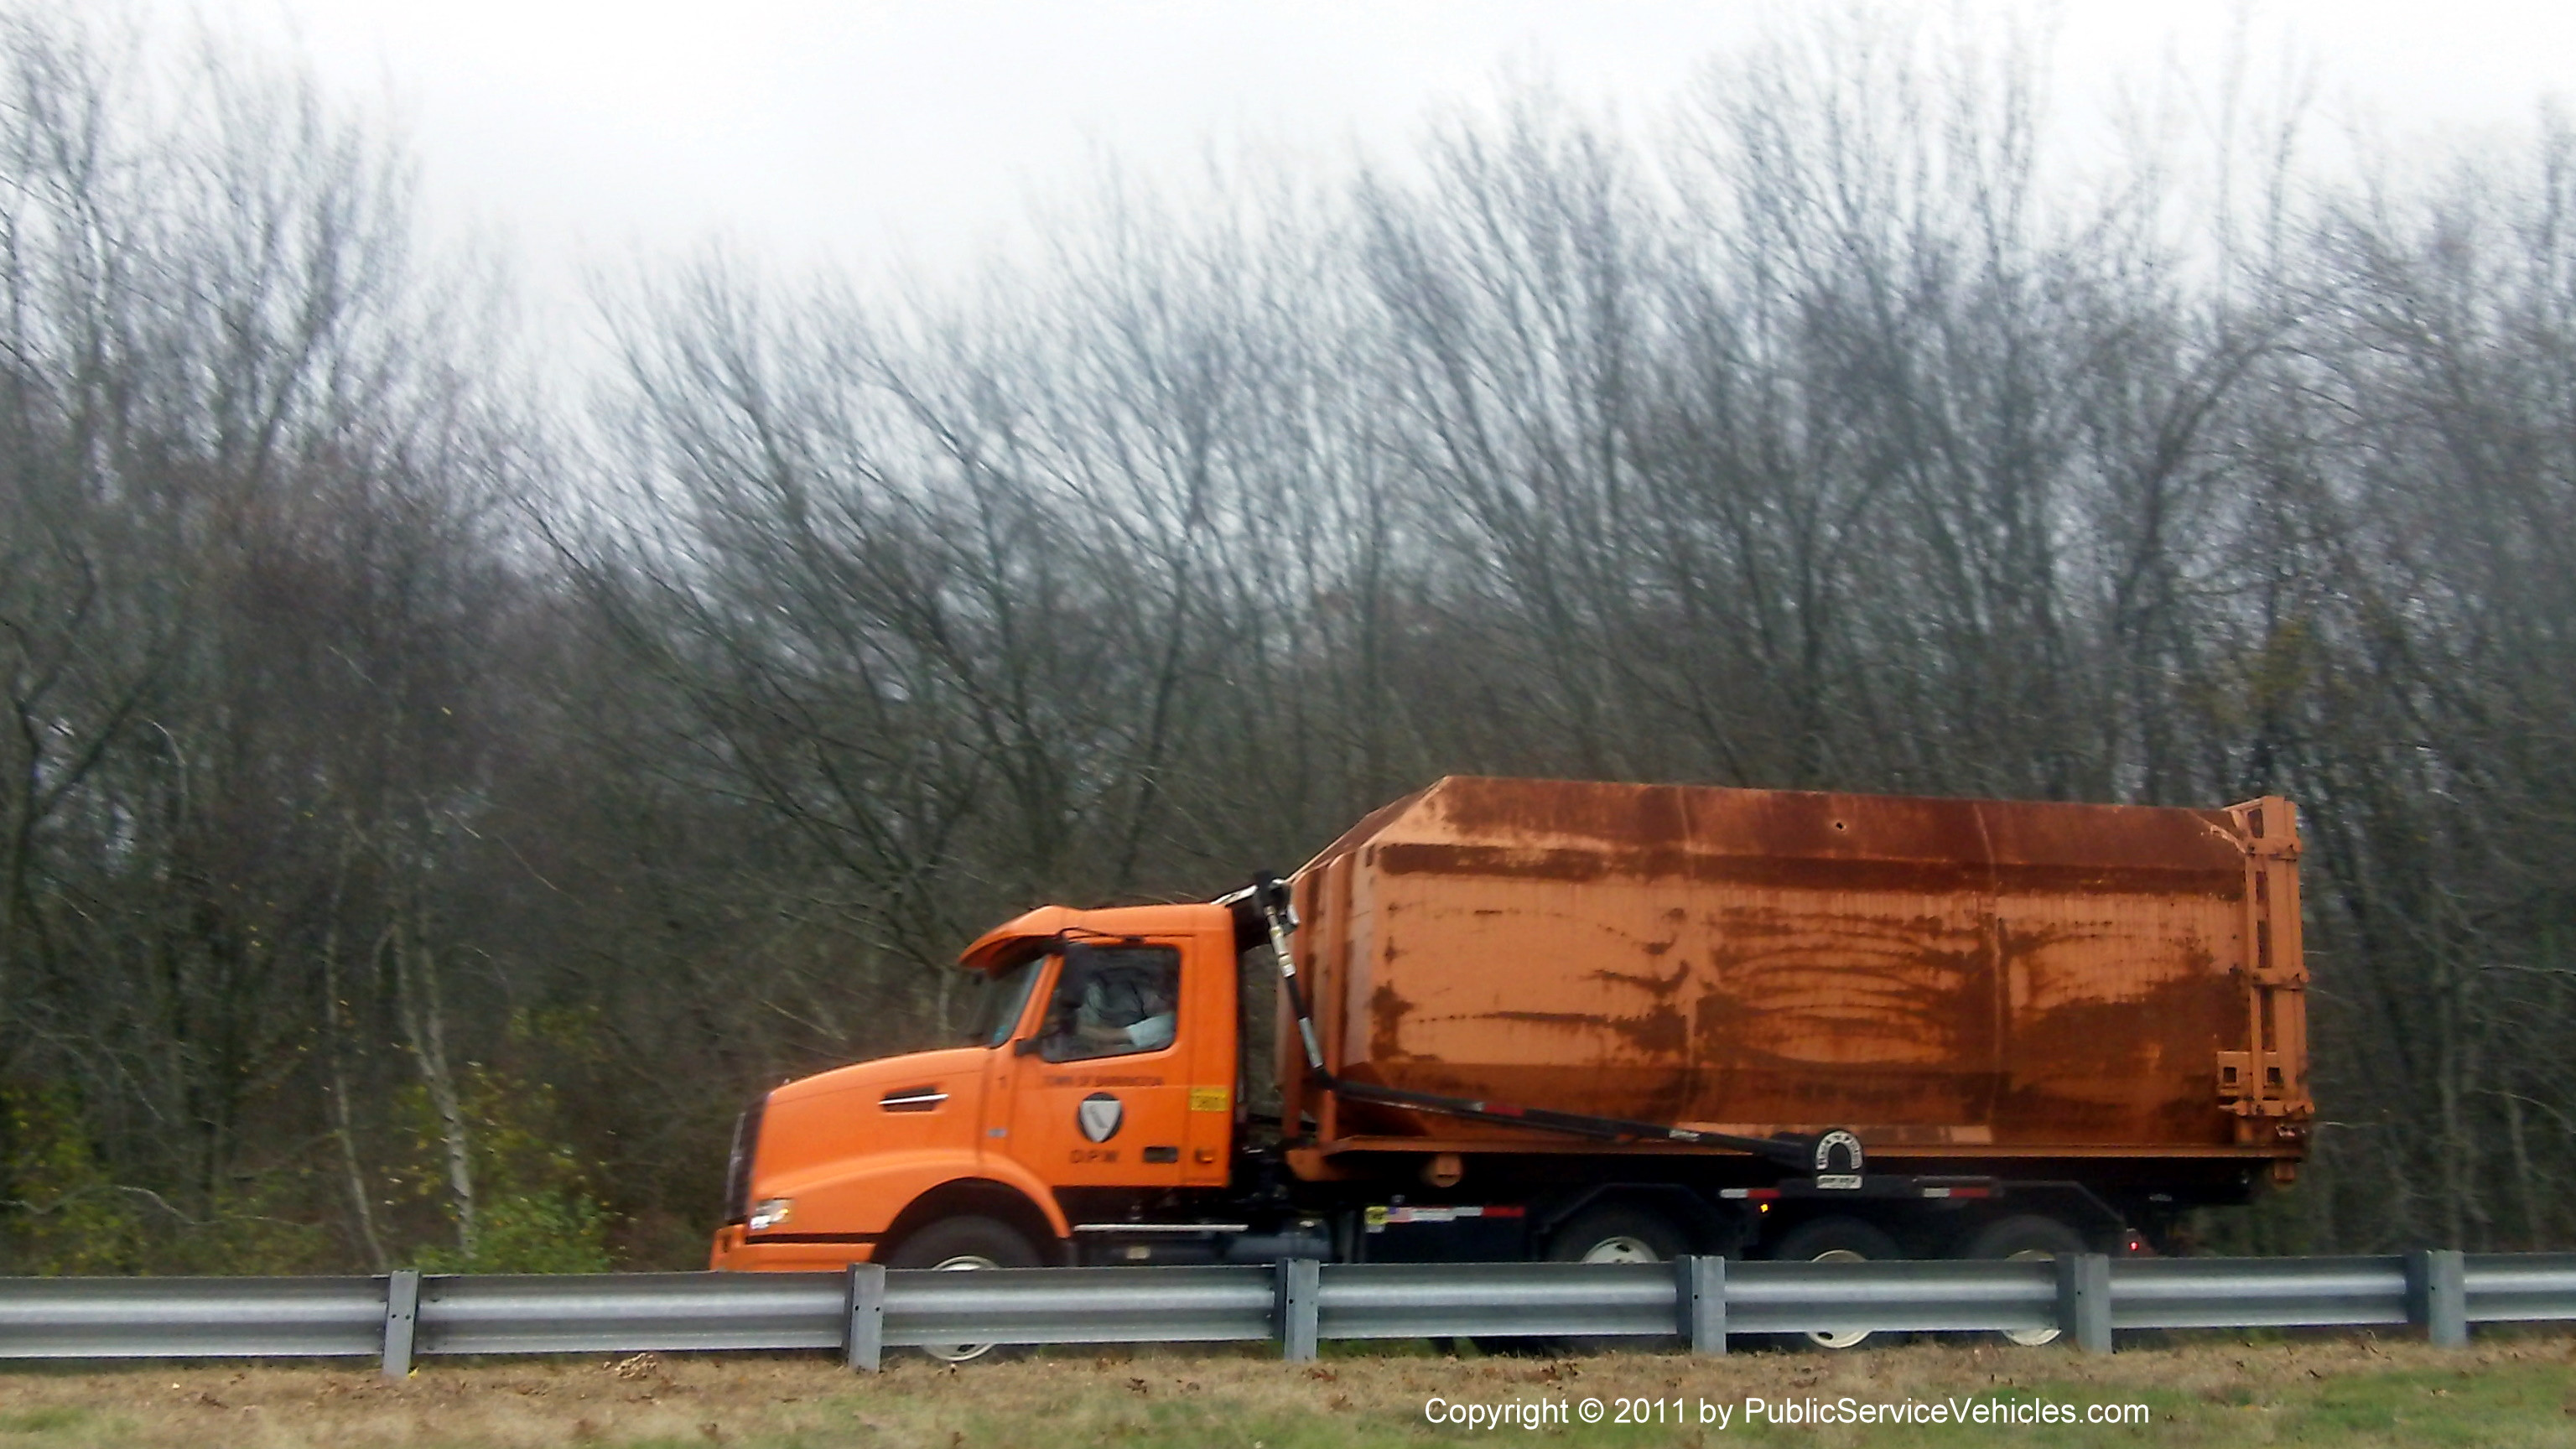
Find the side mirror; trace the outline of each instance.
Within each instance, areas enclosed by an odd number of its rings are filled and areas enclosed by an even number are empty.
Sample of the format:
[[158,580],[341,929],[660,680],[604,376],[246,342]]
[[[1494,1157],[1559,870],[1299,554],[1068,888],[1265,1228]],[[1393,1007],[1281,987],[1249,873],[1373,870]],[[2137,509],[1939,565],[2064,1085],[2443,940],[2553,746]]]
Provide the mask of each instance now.
[[1026,1057],[1036,1055],[1041,1051],[1041,1039],[1033,1036],[1016,1040],[1012,1046],[1013,1055],[1017,1057]]

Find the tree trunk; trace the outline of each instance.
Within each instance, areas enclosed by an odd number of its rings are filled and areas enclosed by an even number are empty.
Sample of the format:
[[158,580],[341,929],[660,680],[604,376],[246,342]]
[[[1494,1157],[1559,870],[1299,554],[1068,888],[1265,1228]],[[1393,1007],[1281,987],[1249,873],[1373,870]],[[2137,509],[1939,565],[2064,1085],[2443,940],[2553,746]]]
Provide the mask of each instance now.
[[443,1004],[435,957],[427,942],[426,906],[416,900],[409,915],[398,917],[388,937],[395,968],[398,1005],[408,1046],[420,1071],[440,1133],[448,1187],[455,1215],[459,1252],[470,1260],[477,1248],[477,1200],[472,1168],[470,1136],[458,1086],[445,1048]]

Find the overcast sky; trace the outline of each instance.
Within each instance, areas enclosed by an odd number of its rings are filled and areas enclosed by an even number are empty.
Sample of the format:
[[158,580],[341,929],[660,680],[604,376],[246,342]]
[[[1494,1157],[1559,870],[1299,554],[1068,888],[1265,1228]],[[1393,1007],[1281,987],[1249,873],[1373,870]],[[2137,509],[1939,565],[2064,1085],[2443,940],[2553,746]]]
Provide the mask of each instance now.
[[[657,0],[143,0],[147,7],[302,56],[334,91],[396,111],[421,162],[434,219],[496,237],[539,295],[568,293],[580,262],[677,252],[712,234],[787,262],[834,259],[865,269],[902,255],[932,265],[1008,233],[1034,197],[1076,190],[1097,151],[1161,175],[1182,175],[1202,148],[1249,138],[1329,162],[1362,145],[1397,148],[1440,106],[1491,96],[1503,74],[1544,74],[1576,99],[1650,114],[1670,101],[1697,68],[1799,7],[1776,0],[879,0],[757,0],[688,4]],[[2259,75],[2300,57],[2328,111],[2373,110],[2399,134],[2471,139],[2531,123],[2544,97],[2576,98],[2576,0],[2066,0],[2022,12],[2055,15],[2059,106],[2086,106],[2118,75],[2207,69],[2247,22]]]

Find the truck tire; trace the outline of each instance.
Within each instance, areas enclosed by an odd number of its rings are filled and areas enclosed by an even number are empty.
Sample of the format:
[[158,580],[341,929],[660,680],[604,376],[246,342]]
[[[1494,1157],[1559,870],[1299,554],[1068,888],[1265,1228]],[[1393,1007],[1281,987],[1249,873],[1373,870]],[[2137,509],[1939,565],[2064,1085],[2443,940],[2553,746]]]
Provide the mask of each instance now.
[[1663,1262],[1690,1253],[1690,1244],[1684,1232],[1661,1214],[1630,1204],[1616,1203],[1593,1208],[1576,1216],[1551,1234],[1547,1256],[1550,1262]]
[[[2061,1256],[2086,1252],[2089,1246],[2076,1230],[2052,1218],[2036,1214],[2022,1214],[2004,1218],[1988,1225],[1969,1239],[1961,1256],[1974,1260],[2051,1261]],[[2001,1337],[2019,1346],[2040,1346],[2053,1342],[2061,1336],[2061,1329],[2053,1327],[2001,1331]]]
[[[895,1246],[883,1259],[888,1268],[955,1271],[1042,1266],[1037,1252],[1018,1231],[994,1219],[964,1214],[930,1223]],[[1009,1356],[1007,1351],[989,1343],[924,1344],[919,1351],[936,1361],[953,1364]]]
[[[1893,1259],[1903,1255],[1894,1239],[1876,1226],[1857,1218],[1835,1216],[1812,1220],[1788,1232],[1768,1255],[1776,1261],[1857,1261]],[[1855,1348],[1877,1335],[1871,1330],[1856,1329],[1841,1331],[1813,1331],[1783,1337],[1791,1347],[1811,1347],[1839,1351]]]
[[[1662,1263],[1692,1250],[1681,1229],[1651,1210],[1620,1202],[1595,1207],[1576,1216],[1551,1234],[1544,1261]],[[1678,1337],[1576,1335],[1570,1336],[1473,1337],[1471,1341],[1484,1355],[1502,1357],[1549,1357],[1598,1354],[1619,1351],[1667,1352],[1680,1346]]]
[[[1660,1212],[1631,1203],[1615,1202],[1592,1207],[1571,1219],[1550,1234],[1547,1261],[1591,1263],[1664,1263],[1693,1251],[1686,1233]],[[1587,1356],[1615,1352],[1671,1352],[1683,1347],[1678,1336],[1576,1335],[1549,1340],[1558,1352]]]

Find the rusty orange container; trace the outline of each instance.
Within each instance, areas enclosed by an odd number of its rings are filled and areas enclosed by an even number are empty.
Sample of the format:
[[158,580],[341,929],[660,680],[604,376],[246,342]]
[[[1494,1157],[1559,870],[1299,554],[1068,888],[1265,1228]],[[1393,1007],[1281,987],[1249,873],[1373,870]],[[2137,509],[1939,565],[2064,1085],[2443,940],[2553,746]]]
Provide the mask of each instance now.
[[[1372,814],[1298,872],[1298,947],[1331,1071],[1360,1082],[1758,1136],[1843,1126],[1859,1131],[1877,1167],[2119,1157],[2266,1158],[2285,1176],[2306,1142],[2306,1060],[2294,811],[2277,797],[2215,810],[2030,803],[1451,777]],[[1281,1079],[1318,1125],[1320,1151],[1452,1145],[1463,1151],[1512,1149],[1515,1129],[1300,1093],[1295,1063],[1283,1056]]]

